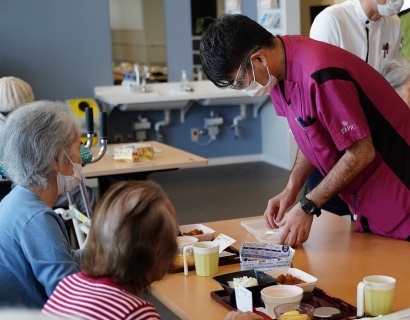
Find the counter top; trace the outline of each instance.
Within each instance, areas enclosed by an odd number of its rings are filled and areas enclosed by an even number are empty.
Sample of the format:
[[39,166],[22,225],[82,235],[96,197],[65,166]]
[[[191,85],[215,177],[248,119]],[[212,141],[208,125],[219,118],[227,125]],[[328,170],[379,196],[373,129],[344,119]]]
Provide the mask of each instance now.
[[143,93],[139,91],[135,93],[129,92],[126,86],[119,85],[117,86],[102,86],[94,88],[94,94],[95,98],[103,103],[108,110],[103,110],[108,112],[118,105],[122,111],[137,110],[179,109],[187,107],[191,101],[195,101],[204,106],[211,105],[221,105],[226,104],[230,105],[251,104],[255,105],[266,102],[267,97],[250,97],[240,91],[228,88],[224,89],[217,88],[212,82],[208,80],[198,81],[189,82],[189,86],[194,90],[189,92],[180,90],[180,82],[153,83],[146,85],[147,92]]

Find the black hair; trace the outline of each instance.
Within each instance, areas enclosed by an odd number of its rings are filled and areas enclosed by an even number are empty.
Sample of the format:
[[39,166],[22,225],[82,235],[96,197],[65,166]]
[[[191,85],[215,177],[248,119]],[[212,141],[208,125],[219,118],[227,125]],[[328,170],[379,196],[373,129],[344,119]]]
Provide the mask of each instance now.
[[226,14],[217,19],[213,18],[207,18],[207,24],[202,32],[200,48],[200,57],[203,68],[205,74],[216,86],[221,88],[229,86],[233,83],[233,79],[228,79],[229,75],[241,65],[249,56],[255,48],[274,47],[273,41],[275,37],[258,23],[246,16],[237,14],[233,15]]

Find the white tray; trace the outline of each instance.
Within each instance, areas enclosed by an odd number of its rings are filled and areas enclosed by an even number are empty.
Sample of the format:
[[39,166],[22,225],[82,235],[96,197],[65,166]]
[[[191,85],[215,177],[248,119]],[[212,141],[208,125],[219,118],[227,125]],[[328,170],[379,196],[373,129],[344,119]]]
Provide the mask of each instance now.
[[281,274],[290,274],[293,276],[305,281],[305,283],[300,284],[296,284],[296,286],[298,286],[302,288],[305,292],[312,292],[316,286],[317,278],[299,269],[295,268],[282,268],[284,269],[279,269],[272,271],[267,271],[266,273],[270,275],[275,278],[276,278]]

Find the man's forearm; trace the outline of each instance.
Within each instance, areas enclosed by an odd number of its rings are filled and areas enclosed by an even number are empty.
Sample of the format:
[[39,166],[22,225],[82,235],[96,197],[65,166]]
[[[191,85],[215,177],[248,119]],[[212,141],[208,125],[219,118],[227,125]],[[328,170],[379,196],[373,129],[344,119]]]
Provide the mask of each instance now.
[[346,151],[346,152],[335,165],[324,179],[309,193],[307,197],[315,202],[316,205],[320,207],[335,196],[345,189],[374,158],[375,153],[373,145],[370,137],[357,141],[350,147]]
[[303,154],[300,150],[298,150],[295,162],[291,173],[288,179],[287,188],[299,191],[307,180],[309,176],[312,172],[314,170],[314,166],[310,162]]

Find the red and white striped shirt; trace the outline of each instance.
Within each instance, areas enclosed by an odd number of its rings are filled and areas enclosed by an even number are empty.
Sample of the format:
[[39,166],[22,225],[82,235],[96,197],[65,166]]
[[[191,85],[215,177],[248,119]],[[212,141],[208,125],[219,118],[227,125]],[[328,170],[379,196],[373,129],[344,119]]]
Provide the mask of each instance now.
[[61,281],[43,308],[42,312],[50,316],[58,318],[85,319],[92,319],[99,320],[106,319],[149,320],[153,319],[157,320],[161,318],[151,303],[129,293],[119,285],[108,278],[102,278],[94,279],[86,276],[80,272],[76,274],[68,276]]

